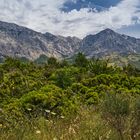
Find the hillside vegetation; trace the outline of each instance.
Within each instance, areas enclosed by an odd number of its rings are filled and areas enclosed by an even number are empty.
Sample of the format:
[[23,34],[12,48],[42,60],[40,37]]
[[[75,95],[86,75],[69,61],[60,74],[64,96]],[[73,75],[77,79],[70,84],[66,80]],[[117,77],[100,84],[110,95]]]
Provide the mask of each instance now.
[[47,59],[46,63],[39,64],[39,63],[32,62],[8,58],[0,66],[0,140],[139,140],[140,138],[140,70],[130,65],[128,65],[121,67],[109,65],[107,61],[95,59],[87,59],[81,52],[74,57],[74,60],[69,61],[63,60],[61,62],[52,57]]

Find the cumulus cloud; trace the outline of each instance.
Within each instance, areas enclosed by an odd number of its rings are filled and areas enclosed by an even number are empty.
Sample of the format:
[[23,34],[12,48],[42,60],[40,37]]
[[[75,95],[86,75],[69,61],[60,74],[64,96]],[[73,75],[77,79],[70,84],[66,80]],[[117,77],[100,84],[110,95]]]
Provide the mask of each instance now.
[[[116,30],[124,26],[129,26],[135,24],[139,24],[140,22],[140,10],[139,4],[140,6],[140,1],[138,0],[123,0],[117,5],[113,7],[111,7],[107,10],[100,12],[98,12],[95,10],[91,12],[88,8],[83,8],[78,11],[75,9],[67,13],[60,10],[63,6],[63,5],[67,0],[12,0],[1,0],[0,3],[0,20],[4,21],[11,22],[24,26],[25,26],[40,32],[50,32],[55,34],[59,34],[65,36],[77,36],[82,38],[83,37],[88,34],[93,34],[98,32],[103,29],[107,28],[111,28],[115,30]],[[74,2],[76,1],[74,0],[70,0]]]

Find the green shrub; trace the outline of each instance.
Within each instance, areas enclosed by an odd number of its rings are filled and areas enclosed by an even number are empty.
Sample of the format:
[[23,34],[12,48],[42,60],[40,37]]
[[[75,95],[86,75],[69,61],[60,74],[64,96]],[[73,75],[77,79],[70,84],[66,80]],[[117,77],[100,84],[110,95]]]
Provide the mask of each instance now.
[[103,119],[107,121],[108,124],[109,122],[109,125],[116,129],[119,135],[120,135],[120,139],[123,140],[124,138],[124,134],[126,127],[126,123],[128,116],[129,118],[130,110],[130,106],[129,101],[126,97],[124,98],[123,96],[115,94],[108,94],[105,98],[105,99],[102,104],[101,106],[102,106],[101,110],[102,116]]

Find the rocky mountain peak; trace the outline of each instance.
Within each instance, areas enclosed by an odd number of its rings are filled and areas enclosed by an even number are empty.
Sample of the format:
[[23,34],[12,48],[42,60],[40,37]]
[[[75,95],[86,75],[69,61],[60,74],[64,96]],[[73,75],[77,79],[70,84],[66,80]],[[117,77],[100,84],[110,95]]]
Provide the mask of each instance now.
[[80,51],[86,54],[86,56],[90,57],[95,56],[100,56],[111,55],[112,53],[123,54],[127,54],[140,53],[140,40],[133,37],[125,36],[118,33],[110,29],[106,29],[102,31],[95,35],[89,35],[83,39],[82,44],[80,47]]
[[48,57],[53,56],[59,59],[65,58],[66,57],[70,57],[75,54],[79,52],[83,52],[87,57],[100,56],[102,56],[114,53],[121,54],[140,53],[140,39],[138,39],[124,35],[119,34],[110,29],[106,29],[94,35],[89,35],[84,38],[85,39],[80,39],[76,37],[65,37],[58,35],[54,35],[48,32],[44,34],[40,33],[24,27],[16,25],[17,24],[8,23],[0,21],[0,57],[2,56],[21,57],[25,57],[31,60],[33,60],[37,58],[41,55],[45,55]]
[[48,56],[48,57],[53,56],[59,59],[61,59],[65,56],[69,56],[73,54],[75,49],[75,48],[79,46],[79,40],[66,38],[64,37],[60,37],[47,32],[46,34],[43,34],[32,30],[25,27],[19,26],[15,24],[11,23],[3,22],[1,20],[0,25],[0,58],[1,56],[20,57],[25,57],[31,60],[33,60],[37,58],[42,54]]
[[119,37],[121,35],[112,30],[108,28],[106,29],[102,31],[97,34],[96,35],[96,36],[106,38],[106,39],[109,38]]
[[106,28],[106,29],[100,32],[101,33],[106,33],[104,34],[109,33],[107,34],[111,33],[115,33],[112,29],[108,28]]

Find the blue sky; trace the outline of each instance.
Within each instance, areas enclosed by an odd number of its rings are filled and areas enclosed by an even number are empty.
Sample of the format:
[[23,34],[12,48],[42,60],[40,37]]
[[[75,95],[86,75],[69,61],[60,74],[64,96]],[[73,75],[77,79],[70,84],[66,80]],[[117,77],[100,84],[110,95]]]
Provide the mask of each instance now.
[[98,7],[102,7],[106,9],[107,8],[112,7],[110,6],[115,6],[122,0],[76,0],[75,2],[71,1],[66,1],[64,4],[64,11],[68,12],[69,11],[75,9],[80,10],[81,8],[85,8],[88,7],[86,8],[92,7],[90,8],[96,7],[94,8]]
[[76,36],[82,38],[89,34],[94,34],[106,28],[110,28],[123,34],[126,34],[140,38],[140,0],[0,0],[0,20],[15,23],[32,29],[43,33],[48,32],[65,36]]

